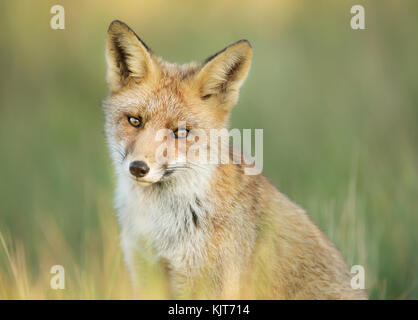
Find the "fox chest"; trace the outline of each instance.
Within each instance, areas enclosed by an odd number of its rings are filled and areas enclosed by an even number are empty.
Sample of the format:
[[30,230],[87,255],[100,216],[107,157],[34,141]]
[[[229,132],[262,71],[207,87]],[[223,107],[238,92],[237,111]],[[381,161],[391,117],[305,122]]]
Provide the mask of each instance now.
[[169,195],[151,196],[137,192],[131,194],[125,192],[125,197],[119,197],[118,211],[122,232],[122,242],[129,243],[128,247],[137,254],[151,251],[156,259],[164,259],[177,269],[194,269],[198,267],[205,255],[208,236],[206,225],[208,206],[195,195],[189,196],[177,196]]

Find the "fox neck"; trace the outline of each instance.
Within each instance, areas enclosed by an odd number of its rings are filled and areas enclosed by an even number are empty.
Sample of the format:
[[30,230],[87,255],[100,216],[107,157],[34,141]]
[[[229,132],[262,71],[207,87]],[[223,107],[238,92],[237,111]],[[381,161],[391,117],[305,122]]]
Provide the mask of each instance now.
[[118,187],[116,193],[116,201],[123,234],[135,242],[143,239],[145,244],[155,252],[157,257],[166,259],[179,269],[186,267],[188,270],[197,268],[204,255],[210,223],[209,224],[212,205],[208,197],[211,187],[211,178],[217,166],[196,168],[173,175],[169,180],[146,187],[137,186],[133,180],[125,176],[119,176]]

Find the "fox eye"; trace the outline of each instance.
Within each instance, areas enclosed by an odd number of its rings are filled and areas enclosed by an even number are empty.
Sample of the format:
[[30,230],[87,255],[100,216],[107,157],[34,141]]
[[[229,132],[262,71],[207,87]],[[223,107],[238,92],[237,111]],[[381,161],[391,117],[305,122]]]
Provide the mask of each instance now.
[[174,133],[175,138],[186,138],[188,136],[189,130],[185,128],[179,128],[175,130]]
[[128,120],[129,122],[132,126],[137,128],[141,126],[142,124],[142,120],[141,118],[131,117],[133,116],[128,116]]

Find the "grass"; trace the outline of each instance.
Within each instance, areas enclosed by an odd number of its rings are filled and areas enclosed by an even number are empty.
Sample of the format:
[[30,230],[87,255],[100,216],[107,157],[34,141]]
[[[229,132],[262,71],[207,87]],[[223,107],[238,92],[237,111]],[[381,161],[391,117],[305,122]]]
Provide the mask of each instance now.
[[[116,5],[93,1],[64,3],[66,14],[66,30],[53,32],[49,27],[51,0],[35,5],[30,0],[17,1],[3,1],[1,5],[0,98],[0,299],[88,299],[133,298],[120,250],[117,224],[112,202],[113,176],[104,140],[101,101],[106,95],[104,52],[104,36],[109,22],[116,18],[127,22],[155,52],[172,61],[201,60],[239,38],[249,38],[254,48],[253,66],[231,120],[234,128],[264,128],[264,171],[283,192],[306,209],[312,218],[336,244],[350,265],[360,264],[366,269],[366,286],[371,297],[377,299],[418,299],[418,235],[416,231],[418,224],[418,147],[418,97],[415,65],[416,55],[417,5],[413,0],[400,3],[393,1],[365,2],[367,31],[352,31],[349,26],[351,1],[298,1],[229,2],[213,1],[204,5],[182,0],[183,6],[163,1],[141,4],[131,1]],[[66,290],[50,289],[51,266],[64,265],[66,274]],[[140,299],[165,297],[158,287],[159,280],[150,273],[150,289],[140,295]]]

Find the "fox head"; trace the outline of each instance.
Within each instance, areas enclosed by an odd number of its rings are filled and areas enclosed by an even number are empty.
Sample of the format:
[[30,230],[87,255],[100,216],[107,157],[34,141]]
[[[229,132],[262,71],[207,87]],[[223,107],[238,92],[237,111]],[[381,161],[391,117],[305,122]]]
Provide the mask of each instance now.
[[[106,133],[114,162],[119,173],[127,175],[140,185],[145,186],[172,179],[190,169],[199,169],[202,165],[187,162],[182,155],[187,152],[195,138],[193,134],[198,130],[222,129],[226,127],[230,111],[237,102],[240,89],[249,71],[252,54],[250,43],[246,40],[237,41],[200,63],[192,63],[184,65],[171,64],[154,55],[147,45],[123,22],[113,20],[108,29],[106,43],[107,81],[110,93],[104,104],[106,121]],[[162,162],[157,156],[163,142],[169,147],[162,153],[166,156]],[[176,151],[167,157],[167,149]],[[162,139],[161,132],[168,132]]]

